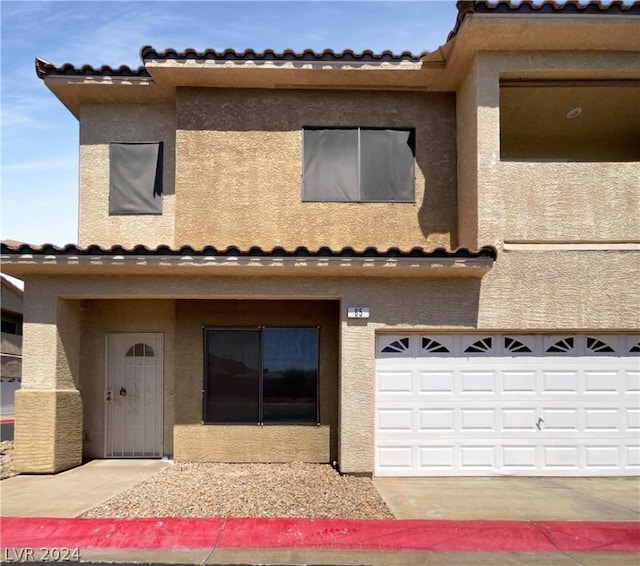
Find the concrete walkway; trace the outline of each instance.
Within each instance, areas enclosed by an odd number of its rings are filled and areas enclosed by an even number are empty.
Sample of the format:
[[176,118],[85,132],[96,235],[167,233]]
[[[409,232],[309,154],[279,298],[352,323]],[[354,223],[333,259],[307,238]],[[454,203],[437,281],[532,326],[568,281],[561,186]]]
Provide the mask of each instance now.
[[77,517],[106,500],[136,485],[162,469],[170,465],[170,462],[159,460],[114,460],[95,460],[76,468],[53,475],[20,475],[4,480],[0,484],[0,515],[15,517]]

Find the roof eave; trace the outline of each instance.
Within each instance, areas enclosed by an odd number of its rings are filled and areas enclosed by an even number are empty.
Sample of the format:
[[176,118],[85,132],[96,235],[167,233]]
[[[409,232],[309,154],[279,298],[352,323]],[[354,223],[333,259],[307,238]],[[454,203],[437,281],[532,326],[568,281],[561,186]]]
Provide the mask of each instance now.
[[231,275],[276,276],[360,276],[393,277],[482,277],[493,266],[495,259],[489,255],[477,257],[396,257],[390,256],[376,257],[270,256],[154,255],[104,254],[94,255],[14,253],[4,253],[0,258],[5,273],[22,278],[34,275],[86,275],[119,274],[142,275],[154,274],[177,275],[194,275],[213,274],[222,276]]

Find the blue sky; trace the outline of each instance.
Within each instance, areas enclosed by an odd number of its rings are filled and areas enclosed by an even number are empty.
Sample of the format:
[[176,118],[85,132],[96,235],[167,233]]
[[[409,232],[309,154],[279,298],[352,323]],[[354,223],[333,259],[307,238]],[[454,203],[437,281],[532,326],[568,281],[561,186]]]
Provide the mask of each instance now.
[[100,66],[104,64],[139,66],[139,48],[149,44],[156,48],[237,49],[334,49],[412,51],[416,53],[433,50],[444,42],[455,21],[455,1],[331,2],[316,1],[296,2],[191,1],[187,2],[138,1],[1,1],[0,5],[1,27],[1,109],[2,113],[1,180],[1,238],[18,240],[35,244],[50,243],[61,244],[77,242],[78,161],[78,125],[76,120],[34,74],[34,57],[39,56],[57,65],[67,62]]

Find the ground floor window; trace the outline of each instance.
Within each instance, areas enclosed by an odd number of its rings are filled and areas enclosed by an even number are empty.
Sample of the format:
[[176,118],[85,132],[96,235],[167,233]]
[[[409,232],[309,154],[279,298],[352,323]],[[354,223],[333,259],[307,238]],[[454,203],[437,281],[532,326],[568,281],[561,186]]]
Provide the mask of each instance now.
[[283,328],[262,327],[258,328],[205,328],[204,423],[234,423],[253,424],[286,423],[318,423],[319,328]]

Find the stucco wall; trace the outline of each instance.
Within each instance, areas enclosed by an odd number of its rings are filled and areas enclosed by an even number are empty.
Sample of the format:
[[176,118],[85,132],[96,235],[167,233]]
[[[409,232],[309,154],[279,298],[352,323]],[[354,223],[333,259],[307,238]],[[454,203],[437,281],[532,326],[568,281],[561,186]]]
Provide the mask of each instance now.
[[[414,246],[455,246],[457,233],[456,182],[455,95],[451,93],[423,93],[245,90],[180,88],[177,95],[176,244],[252,247],[256,245],[268,248],[280,245],[288,248],[303,245],[313,249],[322,246],[363,248],[369,246],[410,248]],[[416,203],[322,203],[301,201],[302,177],[302,126],[416,127]]]
[[83,320],[82,329],[81,377],[79,385],[84,405],[84,453],[86,457],[104,457],[105,425],[105,333],[150,332],[162,333],[164,338],[164,367],[163,384],[164,389],[163,410],[163,453],[170,456],[173,452],[174,368],[174,302],[170,300],[123,300],[83,300],[82,305]]
[[[175,109],[171,107],[142,105],[84,105],[80,113],[80,158],[79,245],[97,244],[108,247],[114,245],[132,246],[142,244],[152,247],[162,244],[172,245],[174,240],[175,182]],[[161,215],[109,215],[109,143],[123,141],[164,141],[163,162],[163,201]]]
[[14,441],[15,447],[13,465],[14,471],[32,473],[54,473],[82,464],[82,401],[78,390],[58,390],[26,389],[17,390],[15,396],[15,407],[16,417]]
[[81,317],[80,301],[60,299],[60,293],[53,291],[50,281],[31,281],[25,288],[22,388],[15,394],[15,413],[16,417],[14,466],[18,472],[48,473],[57,472],[80,464],[82,460],[82,398],[76,387],[79,380],[80,326]]
[[477,66],[473,64],[458,91],[456,103],[457,119],[457,148],[458,154],[457,167],[458,245],[473,249],[477,247],[478,210],[477,197],[478,163],[478,127],[477,104]]
[[[337,459],[338,431],[338,303],[334,301],[205,301],[177,300],[176,305],[176,373],[181,378],[176,380],[175,397],[175,457],[181,460],[226,460],[245,461],[249,452],[258,461],[280,461],[293,457],[297,446],[298,459],[326,462]],[[298,426],[235,426],[203,425],[203,399],[202,395],[204,368],[203,326],[242,327],[262,326],[320,326],[320,332],[320,427]]]

